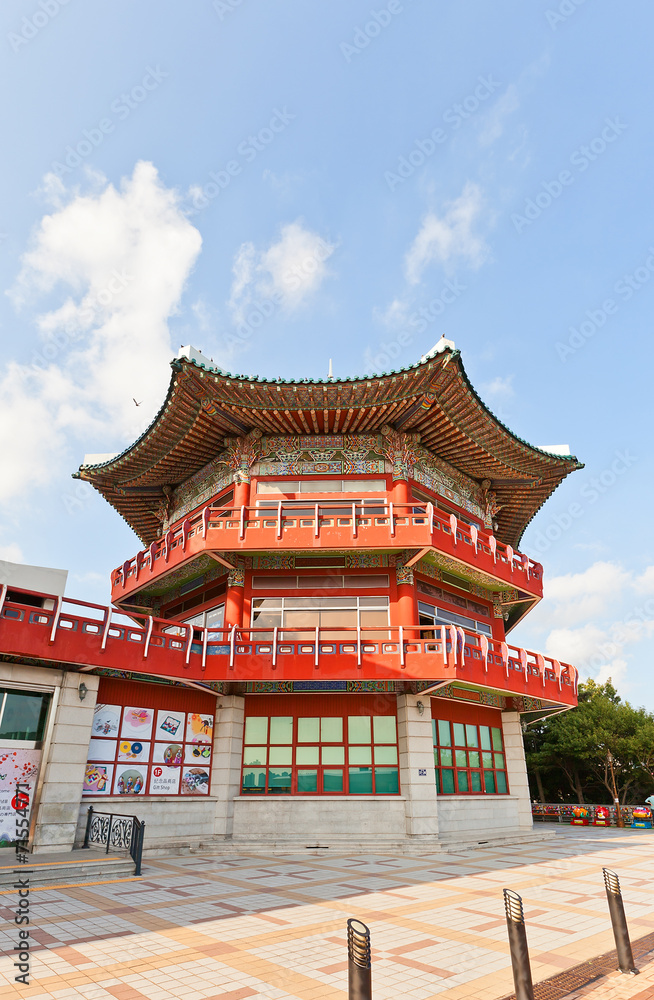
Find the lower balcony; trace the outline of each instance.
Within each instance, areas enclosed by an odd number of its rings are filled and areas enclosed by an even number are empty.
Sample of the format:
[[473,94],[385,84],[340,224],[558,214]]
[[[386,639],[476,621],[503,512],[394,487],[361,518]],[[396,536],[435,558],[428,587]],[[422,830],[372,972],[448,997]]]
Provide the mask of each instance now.
[[138,615],[128,617],[114,609],[61,598],[52,610],[6,600],[6,586],[0,604],[0,654],[75,666],[79,671],[107,668],[172,679],[186,683],[323,680],[429,682],[433,689],[455,682],[568,707],[576,705],[578,673],[574,667],[534,652],[466,632],[457,626],[368,628],[298,630],[230,628],[206,629]]

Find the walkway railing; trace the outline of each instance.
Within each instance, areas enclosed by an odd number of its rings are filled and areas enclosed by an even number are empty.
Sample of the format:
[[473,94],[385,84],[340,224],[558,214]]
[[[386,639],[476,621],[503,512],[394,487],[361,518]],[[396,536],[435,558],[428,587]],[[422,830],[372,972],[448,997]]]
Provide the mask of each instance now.
[[291,544],[301,536],[315,544],[337,531],[340,541],[344,533],[356,544],[402,546],[411,543],[410,534],[415,535],[413,545],[441,548],[454,552],[461,561],[474,563],[479,557],[513,580],[516,586],[524,586],[531,580],[542,581],[542,566],[496,539],[492,533],[461,521],[454,515],[444,514],[431,504],[405,504],[362,502],[349,504],[336,501],[309,502],[305,505],[285,503],[281,499],[275,507],[214,507],[210,505],[169,529],[166,534],[112,572],[112,587],[124,589],[130,583],[138,582],[143,575],[165,572],[170,562],[177,562],[185,553],[194,554],[199,540],[207,548],[209,540],[221,551],[236,551],[246,547],[251,536],[252,544],[279,547],[287,534]]
[[[576,818],[585,818],[576,815],[575,811],[587,810],[587,818],[590,824],[594,824],[597,819],[601,820],[608,816],[609,825],[617,826],[617,814],[615,805],[611,805],[568,803],[548,803],[532,802],[532,816],[535,821],[570,823]],[[640,805],[620,805],[620,811],[625,824],[631,824],[633,820],[633,813],[635,809],[644,809]]]
[[145,823],[134,816],[101,812],[90,806],[88,810],[84,842],[83,847],[88,849],[91,845],[106,846],[106,855],[111,851],[128,850],[135,864],[135,875],[141,876],[143,843],[144,837]]

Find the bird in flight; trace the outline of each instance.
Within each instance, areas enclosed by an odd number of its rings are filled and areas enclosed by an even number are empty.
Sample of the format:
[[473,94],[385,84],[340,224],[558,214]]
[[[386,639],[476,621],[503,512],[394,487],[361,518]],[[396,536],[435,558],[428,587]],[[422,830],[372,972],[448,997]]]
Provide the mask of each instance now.
[[135,398],[133,396],[133,401],[135,405],[137,407],[141,405],[142,401],[141,402],[137,402]]

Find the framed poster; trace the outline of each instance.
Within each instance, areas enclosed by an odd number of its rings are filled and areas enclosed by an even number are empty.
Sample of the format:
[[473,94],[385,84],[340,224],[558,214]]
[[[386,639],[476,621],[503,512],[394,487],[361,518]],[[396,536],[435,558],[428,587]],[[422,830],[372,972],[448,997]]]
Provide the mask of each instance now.
[[87,758],[88,762],[99,761],[114,761],[116,756],[116,748],[117,744],[115,740],[101,739],[91,738]]
[[150,743],[146,742],[127,740],[120,740],[118,744],[118,762],[124,761],[145,762],[149,761],[150,751]]
[[114,764],[92,763],[88,763],[85,770],[82,793],[86,795],[106,795],[110,794],[114,768]]
[[179,792],[180,778],[181,771],[179,767],[161,766],[154,765],[151,770],[149,793],[153,795],[177,795]]
[[182,764],[183,760],[183,745],[176,743],[155,743],[154,747],[153,762],[170,766],[178,766]]
[[212,748],[210,744],[188,744],[185,746],[184,763],[189,764],[199,764],[206,767],[210,761]]
[[208,715],[197,713],[188,713],[187,718],[186,742],[191,743],[206,743],[211,744],[213,739],[213,730],[214,718],[212,715]]
[[185,713],[176,711],[159,710],[157,713],[157,720],[154,738],[156,740],[178,741],[179,742],[183,741],[186,717]]
[[92,727],[92,735],[104,737],[118,737],[120,715],[122,710],[121,706],[106,704],[96,704],[94,711],[94,717]]
[[[41,749],[19,748],[13,750],[2,748],[0,752],[0,845],[7,845],[15,842],[17,838],[17,818],[16,808],[27,808],[27,816],[29,816],[37,781],[41,757]],[[17,795],[16,782],[21,784],[20,795]]]
[[208,794],[209,784],[209,769],[198,766],[196,767],[184,767],[182,772],[181,791],[181,795],[204,795]]
[[121,732],[120,731],[121,738],[132,738],[135,740],[146,740],[150,739],[152,731],[154,716],[154,711],[148,708],[134,707],[129,706],[124,708]]
[[113,794],[124,795],[141,795],[145,793],[145,789],[147,776],[147,768],[141,765],[129,764],[125,765],[119,763],[116,767]]

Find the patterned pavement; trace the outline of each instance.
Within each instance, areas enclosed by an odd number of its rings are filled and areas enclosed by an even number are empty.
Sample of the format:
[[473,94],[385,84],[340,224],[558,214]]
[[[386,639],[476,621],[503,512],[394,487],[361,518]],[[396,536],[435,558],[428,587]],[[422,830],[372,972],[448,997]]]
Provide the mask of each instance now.
[[[632,941],[654,931],[653,832],[560,828],[555,839],[545,843],[412,857],[384,856],[352,857],[312,853],[261,858],[247,855],[172,857],[147,861],[142,880],[31,890],[33,949],[30,986],[14,983],[15,893],[0,894],[1,915],[0,997],[36,1000],[264,1000],[347,1000],[346,919],[353,915],[371,926],[374,1000],[497,1000],[513,992],[501,888],[508,885],[523,896],[534,981],[540,981],[614,948],[601,872],[602,865],[619,872]],[[602,991],[597,983],[574,995],[631,1000],[654,996],[654,970],[635,977],[609,977]]]

